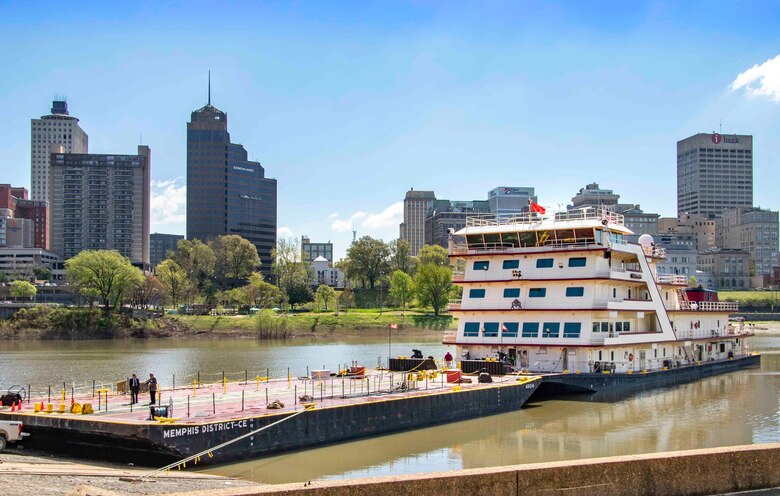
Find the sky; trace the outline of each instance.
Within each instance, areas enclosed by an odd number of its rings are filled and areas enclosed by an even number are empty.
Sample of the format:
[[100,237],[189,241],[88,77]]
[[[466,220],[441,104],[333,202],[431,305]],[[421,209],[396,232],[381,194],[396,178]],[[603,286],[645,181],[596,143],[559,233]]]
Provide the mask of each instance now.
[[403,197],[408,189],[433,190],[439,198],[458,200],[487,199],[487,192],[498,186],[534,186],[540,203],[555,210],[568,204],[580,188],[593,181],[621,195],[621,202],[640,204],[645,211],[676,216],[676,141],[702,131],[754,135],[754,203],[765,208],[780,209],[775,173],[780,165],[780,14],[776,2],[610,2],[485,1],[475,2],[386,1],[334,2],[81,2],[73,3],[8,1],[0,2],[0,182],[30,188],[30,119],[49,113],[52,98],[63,95],[88,136],[91,153],[134,153],[141,142],[152,149],[152,232],[185,233],[186,124],[192,111],[206,104],[208,70],[212,75],[212,104],[227,113],[232,142],[241,143],[278,183],[278,223],[280,237],[308,235],[314,242],[333,241],[337,259],[347,250],[353,232],[390,240],[398,237]]

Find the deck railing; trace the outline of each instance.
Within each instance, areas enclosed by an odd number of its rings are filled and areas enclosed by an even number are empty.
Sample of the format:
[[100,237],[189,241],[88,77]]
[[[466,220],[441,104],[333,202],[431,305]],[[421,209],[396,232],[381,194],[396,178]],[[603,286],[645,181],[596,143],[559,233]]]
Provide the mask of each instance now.
[[560,222],[585,221],[592,220],[606,221],[613,224],[624,225],[625,219],[623,215],[610,211],[605,208],[591,208],[589,207],[565,212],[557,212],[550,216],[542,216],[536,213],[531,212],[511,215],[499,214],[483,214],[469,215],[466,220],[466,227],[486,227],[510,225],[528,225],[528,227],[535,226],[542,220],[551,220],[553,223]]
[[656,277],[656,282],[661,283],[667,284],[682,285],[688,285],[688,280],[685,276],[668,274],[663,274]]
[[681,301],[678,310],[702,311],[735,312],[739,311],[739,306],[737,302],[722,302],[702,301],[698,302],[694,301]]

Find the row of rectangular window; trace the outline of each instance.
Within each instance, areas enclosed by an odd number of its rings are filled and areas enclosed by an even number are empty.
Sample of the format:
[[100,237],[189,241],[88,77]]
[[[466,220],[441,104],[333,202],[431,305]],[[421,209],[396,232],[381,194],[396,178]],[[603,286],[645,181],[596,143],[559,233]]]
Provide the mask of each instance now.
[[[567,287],[565,293],[565,297],[580,297],[584,296],[584,287]],[[518,298],[520,295],[520,288],[505,288],[503,292],[503,298]],[[533,298],[546,296],[546,288],[529,288],[529,297]],[[484,298],[487,290],[474,288],[469,290],[469,298]]]
[[[568,259],[568,267],[585,267],[587,262],[586,257],[572,257]],[[552,258],[536,259],[536,268],[552,268],[554,265],[554,259]],[[518,269],[520,265],[520,260],[503,260],[502,269]],[[475,261],[473,264],[473,270],[488,270],[490,262],[488,261]]]
[[[561,323],[555,322],[546,322],[542,324],[542,338],[560,338]],[[579,338],[581,331],[581,323],[577,322],[568,322],[563,324],[563,338]],[[522,338],[538,338],[539,334],[540,322],[524,322],[522,328]],[[499,322],[486,322],[481,325],[482,337],[498,337],[499,329]],[[517,337],[519,328],[519,323],[513,322],[506,322],[501,325],[501,337]],[[464,337],[479,337],[480,333],[480,323],[476,322],[466,322],[464,325]]]

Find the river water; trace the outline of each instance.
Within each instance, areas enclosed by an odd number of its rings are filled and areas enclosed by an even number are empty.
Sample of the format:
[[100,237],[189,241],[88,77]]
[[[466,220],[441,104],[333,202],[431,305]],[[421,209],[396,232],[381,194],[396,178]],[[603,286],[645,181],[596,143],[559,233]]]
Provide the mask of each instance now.
[[[780,441],[780,327],[773,325],[773,332],[751,339],[752,349],[762,352],[762,367],[713,377],[675,388],[645,392],[624,400],[608,403],[563,400],[531,401],[521,411],[210,468],[206,472],[270,483],[278,483],[402,474],[584,458]],[[388,355],[388,343],[385,337],[265,342],[245,339],[195,340],[144,340],[56,342],[8,342],[0,344],[0,391],[12,385],[31,385],[36,396],[45,392],[50,384],[59,389],[63,384],[90,387],[92,380],[109,382],[136,372],[143,378],[153,371],[164,387],[189,381],[200,371],[202,380],[221,380],[223,370],[229,378],[252,377],[268,368],[273,377],[285,376],[289,365],[293,376],[304,375],[307,367],[335,369],[354,360],[371,367]],[[446,349],[436,336],[423,338],[393,337],[392,354],[410,354],[414,347],[440,359]]]

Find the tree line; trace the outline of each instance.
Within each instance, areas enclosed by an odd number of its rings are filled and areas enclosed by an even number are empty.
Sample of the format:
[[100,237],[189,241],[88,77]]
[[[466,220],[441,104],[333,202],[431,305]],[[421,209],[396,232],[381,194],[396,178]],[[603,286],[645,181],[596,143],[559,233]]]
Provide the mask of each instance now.
[[347,308],[356,305],[352,288],[388,290],[390,296],[403,311],[415,301],[423,307],[431,307],[438,316],[453,294],[447,250],[438,246],[425,246],[416,257],[411,257],[409,245],[405,240],[396,240],[389,243],[367,236],[358,239],[349,247],[345,258],[336,263],[352,284],[339,293],[327,285],[321,285],[313,292],[311,266],[302,260],[301,246],[296,239],[279,239],[272,253],[272,282],[266,281],[260,271],[261,263],[255,245],[238,235],[217,236],[207,242],[196,239],[180,241],[151,274],[145,274],[117,251],[107,250],[85,250],[65,262],[66,278],[72,288],[91,304],[98,303],[108,313],[123,305],[130,305],[144,309],[165,304],[173,306],[202,304],[207,306],[232,305],[266,308],[279,306],[286,309],[312,302],[320,309]]

